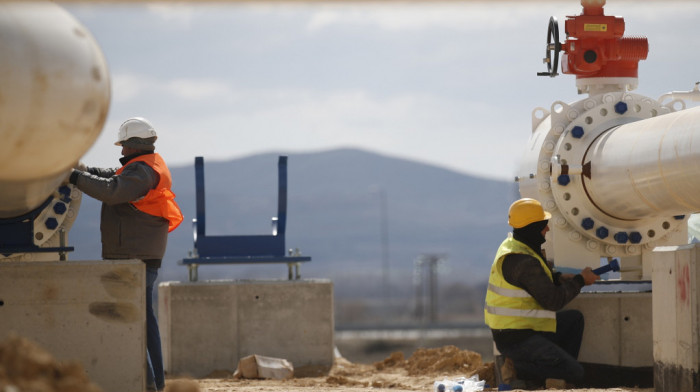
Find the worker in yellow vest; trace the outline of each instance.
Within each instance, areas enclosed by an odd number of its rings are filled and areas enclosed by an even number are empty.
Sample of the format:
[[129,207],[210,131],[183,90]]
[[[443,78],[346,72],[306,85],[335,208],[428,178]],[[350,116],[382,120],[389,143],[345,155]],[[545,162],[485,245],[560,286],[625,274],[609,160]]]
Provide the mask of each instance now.
[[541,247],[549,230],[548,222],[552,215],[545,211],[537,200],[524,198],[514,202],[510,207],[508,223],[513,227],[513,232],[500,245],[492,265],[486,297],[485,322],[491,329],[493,338],[497,348],[502,355],[497,358],[497,372],[501,377],[501,382],[510,384],[512,388],[541,388],[547,379],[564,380],[569,383],[579,383],[583,379],[584,371],[577,358],[581,343],[584,325],[583,315],[578,310],[560,310],[578,294],[583,286],[592,284],[599,278],[588,266],[577,275],[554,272],[544,256]]

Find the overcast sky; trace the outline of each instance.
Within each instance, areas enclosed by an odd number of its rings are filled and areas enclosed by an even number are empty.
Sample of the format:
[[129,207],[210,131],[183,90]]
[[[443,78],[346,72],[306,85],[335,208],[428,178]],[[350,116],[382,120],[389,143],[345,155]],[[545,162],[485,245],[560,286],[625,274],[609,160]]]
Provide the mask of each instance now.
[[[478,176],[510,180],[515,174],[531,131],[531,111],[537,107],[549,108],[554,100],[572,102],[584,98],[576,94],[575,76],[563,75],[553,79],[535,75],[542,70],[549,16],[558,17],[562,42],[565,16],[581,13],[579,1],[565,1],[358,3],[212,3],[203,5],[155,3],[145,4],[64,4],[95,36],[108,62],[112,80],[112,103],[103,134],[83,159],[90,166],[118,166],[119,149],[113,145],[119,124],[129,116],[149,117],[159,134],[157,149],[171,165],[191,165],[195,156],[221,160],[270,151],[303,152],[355,146],[391,156],[411,159]],[[648,59],[640,63],[640,81],[637,93],[655,98],[670,90],[691,90],[700,77],[700,2],[644,1],[634,2],[609,0],[605,13],[625,17],[627,35],[645,35],[651,44]]]

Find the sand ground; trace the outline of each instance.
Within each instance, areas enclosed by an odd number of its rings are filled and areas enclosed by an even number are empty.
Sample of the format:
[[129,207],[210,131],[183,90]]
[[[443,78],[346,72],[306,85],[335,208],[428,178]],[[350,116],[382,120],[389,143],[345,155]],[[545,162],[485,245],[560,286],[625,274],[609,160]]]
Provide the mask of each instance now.
[[[434,381],[454,380],[460,377],[477,376],[491,385],[495,385],[493,362],[483,362],[480,354],[469,350],[461,350],[455,346],[444,346],[439,348],[417,349],[406,359],[401,351],[393,353],[383,360],[370,364],[353,363],[340,356],[336,357],[332,368],[328,374],[320,377],[291,378],[283,380],[245,379],[235,377],[229,371],[218,371],[202,379],[191,379],[168,377],[165,392],[222,392],[237,391],[246,392],[273,391],[307,392],[320,390],[327,391],[358,392],[363,391],[384,392],[433,391]],[[82,366],[74,362],[56,361],[51,354],[24,338],[13,336],[0,344],[0,392],[101,392],[100,388],[89,380]],[[550,391],[609,392],[653,392],[653,389],[614,388],[610,389],[550,389]]]
[[[401,352],[393,354],[382,361],[371,364],[360,364],[352,363],[342,358],[337,358],[331,371],[327,376],[310,378],[295,378],[284,380],[261,380],[237,379],[231,374],[214,374],[209,378],[195,380],[177,379],[168,379],[165,392],[218,392],[241,391],[245,392],[274,391],[309,392],[318,390],[348,392],[399,392],[416,391],[431,392],[435,381],[478,375],[480,380],[485,380],[494,386],[493,362],[482,363],[480,354],[466,350],[460,350],[453,345],[439,348],[418,350],[406,360]],[[653,392],[653,389],[624,388],[606,389],[551,389],[547,391],[608,392]],[[496,391],[496,388],[487,388],[486,391]]]

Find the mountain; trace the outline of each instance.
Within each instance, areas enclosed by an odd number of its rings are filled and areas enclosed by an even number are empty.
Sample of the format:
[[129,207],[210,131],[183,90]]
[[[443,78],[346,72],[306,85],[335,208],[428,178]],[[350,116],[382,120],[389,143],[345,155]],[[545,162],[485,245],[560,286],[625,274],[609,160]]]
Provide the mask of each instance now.
[[[287,248],[297,248],[314,260],[301,266],[302,278],[329,278],[334,281],[336,296],[354,297],[375,296],[382,292],[383,272],[383,251],[388,249],[389,281],[391,291],[413,293],[415,259],[424,254],[446,255],[438,270],[441,285],[454,283],[475,284],[486,281],[495,250],[509,230],[507,223],[507,207],[518,196],[514,183],[470,176],[441,168],[355,149],[340,149],[321,152],[288,154],[288,216],[286,240]],[[226,161],[204,159],[207,223],[207,234],[269,234],[277,208],[277,153],[269,153]],[[193,247],[192,219],[195,215],[194,164],[183,167],[171,167],[175,193],[186,220],[171,235],[159,280],[187,280],[187,267],[177,264]],[[69,243],[77,248],[70,259],[100,259],[99,203],[85,195],[77,221],[70,233]],[[199,279],[287,278],[286,265],[257,265],[199,266]],[[382,197],[386,198],[385,221],[382,221]],[[383,237],[382,226],[385,222],[388,235]]]

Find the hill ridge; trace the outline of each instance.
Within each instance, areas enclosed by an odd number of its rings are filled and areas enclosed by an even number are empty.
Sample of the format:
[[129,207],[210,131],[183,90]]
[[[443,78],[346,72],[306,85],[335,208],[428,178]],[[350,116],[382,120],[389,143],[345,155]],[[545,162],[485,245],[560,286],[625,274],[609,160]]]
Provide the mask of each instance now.
[[[288,155],[288,220],[286,240],[287,247],[299,247],[304,254],[312,256],[313,261],[302,266],[302,277],[333,278],[337,293],[373,294],[380,282],[382,251],[381,225],[382,213],[386,214],[392,286],[406,286],[412,279],[415,259],[425,253],[444,253],[448,255],[443,280],[475,284],[486,280],[495,249],[508,231],[507,207],[516,197],[515,185],[504,181],[476,177],[431,165],[354,148],[342,148],[313,152],[270,152],[227,160],[205,159],[205,186],[207,209],[207,234],[266,234],[270,232],[270,218],[277,213],[277,155]],[[180,228],[171,233],[160,280],[187,280],[186,267],[176,264],[193,248],[191,221],[195,214],[194,165],[171,167],[174,191],[185,218]],[[85,195],[79,215],[68,240],[76,249],[70,259],[94,259],[100,257],[99,228],[99,203]],[[286,266],[200,266],[200,279],[243,278],[286,278]],[[380,197],[386,197],[386,210],[382,212]]]

